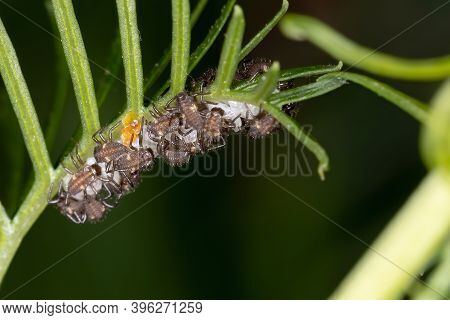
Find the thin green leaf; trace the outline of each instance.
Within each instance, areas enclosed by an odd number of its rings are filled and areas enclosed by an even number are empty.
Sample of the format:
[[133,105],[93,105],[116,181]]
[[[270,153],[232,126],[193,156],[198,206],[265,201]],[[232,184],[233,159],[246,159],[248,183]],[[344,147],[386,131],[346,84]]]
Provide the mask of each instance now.
[[272,29],[276,26],[287,11],[289,7],[289,3],[287,0],[283,0],[281,8],[277,14],[270,20],[268,24],[266,24],[264,28],[259,31],[249,42],[241,51],[239,57],[239,61],[243,60],[254,48],[258,46],[261,41],[265,38]]
[[311,66],[295,68],[287,69],[281,71],[280,81],[286,81],[298,78],[303,78],[321,75],[326,74],[332,72],[336,72],[342,69],[343,64],[341,61],[336,65],[325,65]]
[[325,178],[325,172],[329,170],[329,158],[324,148],[310,136],[306,134],[300,125],[292,118],[275,106],[270,103],[263,103],[262,107],[281,123],[282,126],[286,128],[289,133],[290,133],[308,149],[312,152],[319,162],[318,171],[319,176],[323,181]]
[[[294,68],[282,70],[281,72],[279,81],[286,81],[298,78],[303,78],[321,75],[332,72],[340,71],[343,65],[341,61],[336,65],[323,65]],[[246,91],[254,89],[257,85],[258,80],[262,76],[258,76],[252,81],[244,81],[236,85],[233,89],[235,90]]]
[[[236,0],[228,0],[226,4],[222,8],[221,13],[219,17],[212,26],[209,31],[206,37],[191,55],[190,59],[188,72],[190,73],[198,64],[204,56],[208,51],[217,38],[224,26],[235,4]],[[170,84],[170,81],[167,81],[157,92],[154,97],[159,97],[166,91]]]
[[39,122],[29,91],[21,70],[15,51],[1,20],[0,21],[0,71],[23,135],[24,141],[34,168],[35,180],[43,184],[47,181],[48,183],[52,171],[52,167],[42,131]]
[[83,131],[85,138],[92,136],[98,130],[100,125],[99,121],[97,104],[95,95],[95,91],[90,68],[84,45],[78,23],[74,11],[71,0],[52,0],[54,11],[66,58],[71,75],[80,114]]
[[209,0],[199,0],[196,5],[194,9],[192,10],[190,18],[190,25],[191,29],[194,27],[197,22],[199,18],[203,12]]
[[335,78],[330,79],[317,80],[317,82],[284,91],[274,94],[269,98],[269,102],[275,105],[280,106],[291,103],[303,101],[319,96],[323,95],[339,88],[347,82]]
[[[50,151],[53,148],[63,115],[68,93],[69,92],[70,76],[66,63],[64,52],[59,39],[55,39],[54,44],[54,49],[56,60],[56,83],[55,94],[52,106],[49,113],[45,130],[45,138],[47,147]],[[49,18],[53,34],[58,34],[58,29],[55,18],[53,9],[50,0],[47,0],[45,4]]]
[[397,106],[410,115],[419,121],[423,123],[428,119],[428,115],[429,107],[423,103],[381,82],[375,80],[363,75],[345,72],[337,72],[335,73],[330,73],[319,78],[319,80],[331,79],[333,78],[342,79],[354,82],[372,91]]
[[[144,85],[144,92],[146,92],[159,78],[166,68],[170,61],[172,52],[171,47],[166,49],[158,62],[154,65],[147,78]],[[199,18],[209,0],[200,0],[194,9],[191,14],[190,21],[190,26],[192,30]],[[168,80],[167,82],[163,91],[165,91],[169,87],[170,83]]]
[[171,80],[171,95],[174,96],[184,90],[186,81],[189,62],[190,44],[190,26],[189,21],[190,17],[189,0],[172,0],[172,57]]
[[309,40],[335,58],[360,69],[379,75],[399,79],[429,81],[443,79],[450,76],[450,55],[427,59],[410,59],[397,57],[379,52],[359,45],[340,34],[322,22],[312,17],[296,14],[288,14],[282,20],[280,26],[282,33],[287,37],[297,41]]
[[279,77],[280,70],[280,66],[278,62],[274,62],[269,70],[265,72],[258,84],[258,86],[255,91],[251,93],[253,100],[257,102],[256,105],[258,105],[262,102],[273,93],[277,86]]
[[230,89],[239,61],[239,54],[240,50],[245,27],[245,22],[242,9],[236,5],[230,22],[225,37],[216,78],[213,87],[212,91],[223,92]]
[[121,43],[120,32],[117,33],[111,45],[109,52],[110,52],[106,63],[106,70],[103,78],[97,88],[97,100],[98,108],[101,109],[109,94],[117,78],[121,68],[122,64],[122,56]]
[[140,46],[140,37],[137,23],[136,4],[135,0],[116,0],[118,13],[120,32],[122,43],[122,50],[125,72],[127,99],[127,110],[136,112],[139,115],[143,106],[143,81],[142,60]]

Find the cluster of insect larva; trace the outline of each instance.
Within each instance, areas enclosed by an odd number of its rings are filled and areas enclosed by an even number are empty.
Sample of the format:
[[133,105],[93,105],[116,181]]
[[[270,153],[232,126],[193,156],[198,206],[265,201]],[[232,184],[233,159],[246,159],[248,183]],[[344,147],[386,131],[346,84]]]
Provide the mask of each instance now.
[[[180,93],[168,104],[163,112],[152,106],[149,112],[153,120],[137,119],[134,113],[127,114],[122,121],[110,128],[105,138],[105,129],[100,130],[92,137],[96,143],[93,156],[84,163],[76,151],[72,156],[72,161],[75,167],[73,171],[66,168],[67,176],[61,181],[58,194],[53,199],[49,199],[49,203],[54,204],[62,213],[75,223],[97,222],[103,219],[109,210],[115,206],[124,195],[134,190],[140,182],[142,172],[151,168],[156,158],[161,158],[172,166],[180,166],[188,163],[191,157],[224,146],[228,134],[242,132],[253,138],[262,138],[276,131],[280,126],[277,120],[259,107],[237,101],[209,102],[205,93],[214,80],[216,71],[209,68],[205,73],[192,81],[189,90]],[[270,60],[260,58],[241,63],[235,77],[236,81],[252,80],[269,69],[271,65]],[[283,110],[291,116],[295,111],[296,104],[283,106]],[[113,131],[121,125],[121,138],[117,141],[113,139]],[[280,82],[277,90],[284,90],[292,87],[292,83]]]

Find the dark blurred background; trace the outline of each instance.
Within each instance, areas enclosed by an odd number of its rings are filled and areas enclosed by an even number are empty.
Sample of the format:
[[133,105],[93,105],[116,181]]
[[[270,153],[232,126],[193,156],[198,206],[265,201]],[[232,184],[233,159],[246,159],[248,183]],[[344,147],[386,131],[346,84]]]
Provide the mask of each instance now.
[[[216,177],[191,176],[153,200],[130,217],[85,246],[10,296],[15,299],[326,299],[367,248],[359,242],[265,178],[244,176],[238,172],[230,178],[220,168]],[[332,168],[325,182],[320,182],[315,172],[316,161],[308,155],[309,163],[314,171],[312,176],[278,177],[273,180],[368,243],[372,242],[426,173],[418,152],[419,126],[416,121],[370,92],[352,84],[330,94],[304,103],[298,121],[313,126],[313,133],[330,154]],[[52,208],[47,208],[24,240],[10,268],[0,294],[5,295],[158,194],[181,179],[176,177],[152,177],[144,180],[139,189],[124,199],[102,224],[75,226]],[[292,0],[290,10],[318,17],[357,42],[375,48],[391,38],[440,5],[443,0],[398,0],[360,1]],[[0,15],[15,47],[42,125],[45,125],[56,87],[54,38],[0,2]],[[0,151],[2,162],[0,195],[7,208],[14,210],[27,192],[26,179],[32,170],[2,83],[0,114],[2,141]],[[89,57],[101,66],[105,65],[117,27],[115,0],[73,0]],[[450,17],[448,5],[385,47],[383,51],[407,57],[427,57],[447,54],[450,50],[448,21]],[[144,69],[148,72],[170,41],[170,1],[138,1]],[[252,54],[279,60],[283,67],[336,63],[327,54],[307,43],[298,43],[285,39],[276,28]],[[227,152],[223,150],[211,156],[219,167],[226,161],[237,164],[246,153],[263,159],[280,153],[295,157],[286,145],[279,145],[267,154],[267,142],[251,142],[235,138],[230,141]],[[237,1],[246,10],[246,39],[250,39],[279,8],[281,1]],[[55,162],[78,126],[76,102],[71,88],[60,133],[52,157]],[[47,30],[51,29],[43,1],[4,0]],[[114,117],[125,100],[125,86],[117,81],[101,113],[103,125]],[[381,79],[421,100],[428,102],[439,83],[415,84]],[[214,1],[210,3],[193,33],[193,45],[199,43],[218,14],[224,1]],[[217,64],[223,34],[194,73]],[[96,85],[103,79],[104,71],[91,64]],[[241,155],[231,154],[230,150],[240,149]]]

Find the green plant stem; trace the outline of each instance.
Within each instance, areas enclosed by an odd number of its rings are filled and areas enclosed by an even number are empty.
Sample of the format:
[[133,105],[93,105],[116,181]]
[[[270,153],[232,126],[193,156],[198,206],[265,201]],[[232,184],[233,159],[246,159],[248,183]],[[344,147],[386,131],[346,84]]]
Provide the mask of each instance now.
[[226,34],[220,59],[216,78],[211,90],[213,92],[225,92],[230,89],[239,61],[239,57],[245,26],[245,21],[242,9],[236,5],[230,22]]
[[[70,76],[65,60],[63,49],[59,40],[55,38],[54,43],[54,49],[56,60],[56,83],[55,94],[52,106],[49,113],[47,124],[45,130],[45,138],[48,150],[52,150],[55,142],[58,131],[59,130],[69,90]],[[51,0],[46,0],[45,5],[49,18],[53,33],[58,33],[58,29],[53,10]]]
[[[208,51],[217,38],[224,26],[232,10],[236,0],[228,0],[222,8],[220,16],[210,28],[207,35],[190,56],[188,72],[191,73]],[[170,81],[168,79],[155,94],[154,97],[158,98],[165,92],[170,85]]]
[[424,162],[431,168],[437,166],[441,166],[447,170],[450,174],[450,78],[440,88],[433,99],[432,104],[432,108],[428,121],[424,127],[421,136],[421,152]]
[[258,85],[256,89],[252,93],[252,99],[256,102],[256,106],[260,104],[265,100],[273,93],[277,86],[280,72],[280,65],[278,62],[274,62],[269,70],[265,72]]
[[385,84],[366,76],[353,73],[343,72],[336,72],[327,74],[319,78],[319,80],[324,79],[335,78],[347,80],[358,84],[372,91],[397,106],[410,115],[422,123],[427,122],[429,107],[423,103]]
[[259,45],[259,44],[270,32],[278,23],[285,14],[289,7],[289,3],[287,0],[283,0],[281,8],[277,13],[265,26],[265,27],[258,32],[241,51],[239,57],[239,61],[243,60],[253,49]]
[[42,131],[24,78],[14,49],[1,20],[0,22],[0,71],[11,101],[14,111],[17,117],[34,170],[34,184],[20,207],[13,220],[12,223],[8,223],[9,219],[4,212],[0,213],[1,217],[0,220],[2,230],[2,234],[0,240],[0,281],[2,280],[17,248],[28,230],[46,205],[46,201],[36,201],[36,195],[45,190],[45,194],[48,189],[53,171]]
[[172,57],[171,80],[171,96],[174,96],[184,90],[188,71],[190,47],[190,28],[189,17],[190,13],[189,0],[172,0]]
[[140,37],[137,23],[136,6],[135,0],[116,0],[118,13],[120,31],[122,42],[122,52],[125,70],[127,98],[127,110],[136,112],[139,116],[143,110],[143,80],[142,61],[140,45]]
[[[147,78],[144,85],[144,92],[146,92],[159,78],[166,68],[169,63],[171,59],[172,50],[170,46],[170,48],[166,49],[158,62],[154,65]],[[192,30],[198,20],[204,9],[209,0],[200,0],[194,9],[191,14],[190,21],[190,26]],[[169,86],[169,84],[166,85]]]
[[447,242],[442,251],[438,264],[429,276],[426,282],[427,286],[421,283],[416,283],[417,287],[415,289],[411,294],[411,298],[415,300],[430,300],[443,299],[437,292],[445,295],[446,296],[450,296],[450,279],[449,275],[450,269],[450,238],[448,238]]
[[337,59],[343,61],[351,66],[379,75],[399,79],[417,81],[430,81],[444,79],[450,76],[450,55],[440,57],[425,59],[413,59],[401,58],[379,52],[359,45],[340,34],[324,23],[312,17],[296,14],[287,14],[282,20],[280,24],[281,31],[287,37],[297,41],[308,40]]
[[80,114],[81,118],[81,122],[83,129],[84,140],[89,139],[100,127],[97,104],[96,100],[95,93],[91,72],[82,37],[71,0],[52,0],[54,11],[66,58],[71,75]]
[[335,299],[395,299],[401,296],[414,280],[413,276],[419,274],[448,236],[450,229],[450,176],[440,169],[432,170],[375,242],[340,285],[336,291],[330,298]]

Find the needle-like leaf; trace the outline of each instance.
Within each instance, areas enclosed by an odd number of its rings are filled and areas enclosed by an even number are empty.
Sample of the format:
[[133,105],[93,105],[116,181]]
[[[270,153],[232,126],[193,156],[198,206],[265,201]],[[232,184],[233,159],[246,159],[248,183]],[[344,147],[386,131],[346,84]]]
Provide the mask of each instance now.
[[423,103],[391,87],[385,84],[366,76],[353,73],[344,72],[328,73],[317,80],[335,79],[339,79],[351,81],[360,85],[372,91],[387,100],[391,102],[416,119],[421,122],[425,122],[428,118],[428,113],[429,107]]
[[[226,4],[222,8],[221,13],[219,17],[212,26],[204,40],[200,44],[193,52],[190,57],[188,72],[190,73],[197,65],[208,51],[217,38],[224,26],[232,10],[236,0],[228,0]],[[170,81],[166,81],[166,82],[156,93],[153,97],[158,97],[162,95],[166,91],[170,84]]]
[[264,101],[268,97],[273,93],[277,86],[279,77],[280,70],[280,66],[278,62],[274,62],[269,70],[265,72],[258,84],[257,88],[251,93],[252,98],[251,99],[257,102],[256,104],[258,105]]
[[189,0],[172,0],[172,57],[171,80],[171,96],[174,96],[184,90],[188,71],[190,46],[190,26],[189,21],[190,17]]
[[274,105],[280,106],[291,103],[298,102],[306,100],[322,95],[339,88],[347,82],[339,79],[333,78],[331,79],[318,80],[317,82],[273,94],[269,99],[269,102]]
[[223,46],[216,78],[213,87],[212,92],[224,92],[230,89],[239,61],[239,55],[243,36],[245,28],[245,22],[242,10],[239,6],[235,6],[233,14],[227,30]]
[[281,8],[277,14],[266,24],[264,28],[259,31],[249,42],[241,51],[239,57],[239,61],[243,60],[253,49],[259,45],[259,44],[268,34],[278,23],[285,14],[289,7],[289,3],[287,0],[283,0]]
[[[164,71],[169,63],[171,59],[172,52],[171,48],[166,49],[160,59],[153,67],[144,83],[144,93],[155,83]],[[192,30],[198,20],[198,19],[203,12],[205,7],[209,0],[200,0],[194,9],[191,14],[190,21],[190,26]],[[169,81],[167,81],[163,91],[169,87]]]
[[319,162],[318,171],[319,176],[323,181],[325,178],[325,172],[329,170],[329,158],[324,148],[310,136],[306,134],[300,125],[292,118],[282,111],[277,107],[270,103],[263,103],[262,107],[281,123],[282,126],[286,128],[288,132],[292,134],[295,138],[307,147],[315,156]]

